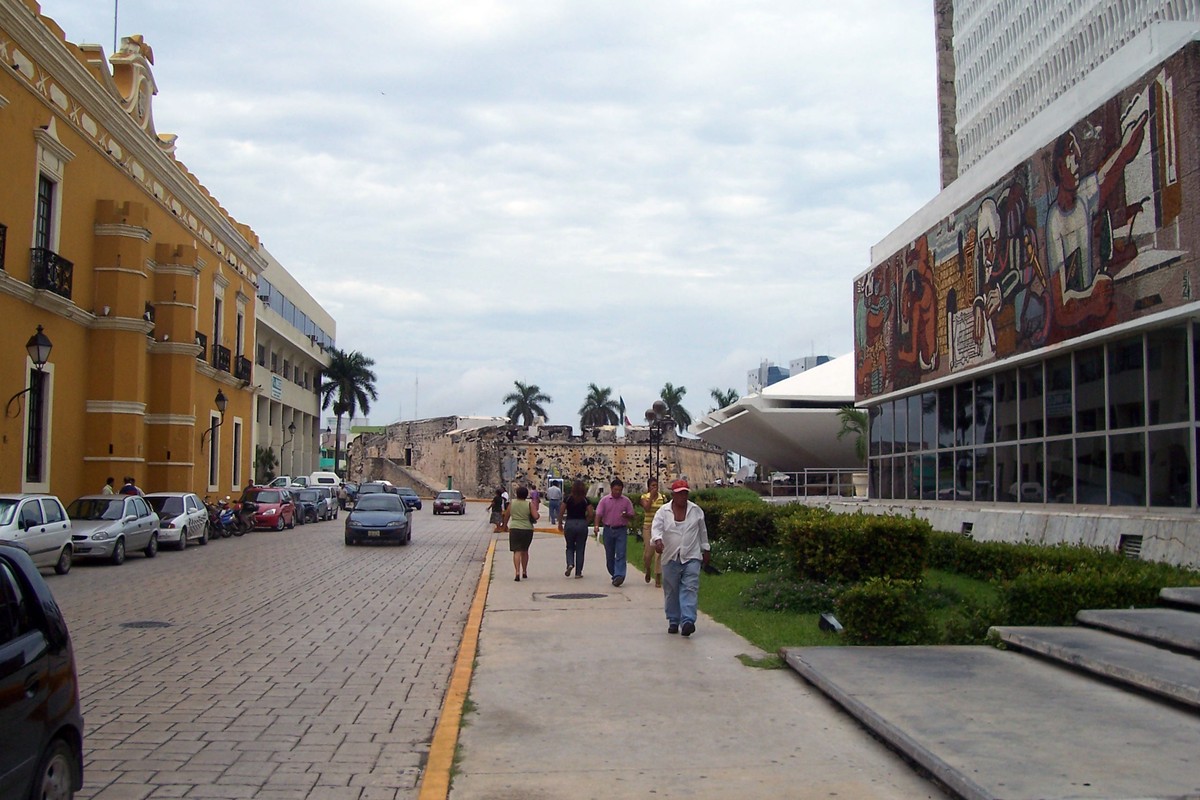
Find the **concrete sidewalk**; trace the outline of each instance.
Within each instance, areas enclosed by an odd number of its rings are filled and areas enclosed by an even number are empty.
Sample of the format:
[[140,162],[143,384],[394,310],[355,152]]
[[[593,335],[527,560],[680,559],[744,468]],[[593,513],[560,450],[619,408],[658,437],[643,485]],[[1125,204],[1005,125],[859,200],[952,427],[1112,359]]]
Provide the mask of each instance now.
[[717,798],[948,798],[946,793],[865,732],[850,716],[789,669],[764,670],[742,665],[738,654],[766,655],[702,614],[692,638],[667,634],[661,592],[632,569],[624,586],[614,589],[605,570],[603,548],[590,538],[583,579],[566,578],[562,537],[538,533],[531,550],[529,580],[515,583],[506,536],[498,540],[469,696],[473,708],[464,715],[459,760],[450,797],[456,800],[475,798]]

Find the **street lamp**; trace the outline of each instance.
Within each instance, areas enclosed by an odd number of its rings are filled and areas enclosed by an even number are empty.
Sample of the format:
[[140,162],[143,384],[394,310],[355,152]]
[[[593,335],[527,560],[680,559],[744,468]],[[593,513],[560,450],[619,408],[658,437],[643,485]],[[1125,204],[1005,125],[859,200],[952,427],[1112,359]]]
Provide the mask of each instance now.
[[[283,471],[283,450],[294,438],[296,428],[295,427],[294,422],[290,422],[287,429],[288,437],[282,442],[280,450],[280,467]],[[290,471],[285,470],[285,474],[290,474]]]
[[35,389],[40,387],[40,380],[44,372],[45,365],[48,361],[53,344],[43,332],[43,327],[39,324],[36,329],[36,333],[29,339],[26,345],[26,349],[30,359],[33,363],[37,378],[31,380],[28,387],[16,393],[8,400],[5,416],[9,418],[12,405],[19,398]]
[[662,438],[667,426],[671,423],[667,405],[662,399],[655,401],[645,413],[645,417],[649,430],[649,442],[651,463],[648,475],[657,481],[659,477],[659,469]]
[[214,402],[220,415],[219,421],[202,432],[201,441],[201,448],[203,449],[206,435],[210,437],[215,436],[215,432],[223,423],[228,401],[226,397],[219,388],[214,400]]

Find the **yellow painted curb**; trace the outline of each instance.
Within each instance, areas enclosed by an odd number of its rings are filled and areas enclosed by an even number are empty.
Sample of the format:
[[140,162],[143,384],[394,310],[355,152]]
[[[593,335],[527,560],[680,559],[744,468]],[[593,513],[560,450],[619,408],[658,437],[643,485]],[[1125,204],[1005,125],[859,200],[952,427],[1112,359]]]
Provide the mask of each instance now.
[[419,800],[446,800],[450,788],[450,776],[462,718],[464,702],[469,689],[489,584],[496,543],[494,537],[486,554],[481,575],[470,611],[447,691],[434,733],[418,796]]

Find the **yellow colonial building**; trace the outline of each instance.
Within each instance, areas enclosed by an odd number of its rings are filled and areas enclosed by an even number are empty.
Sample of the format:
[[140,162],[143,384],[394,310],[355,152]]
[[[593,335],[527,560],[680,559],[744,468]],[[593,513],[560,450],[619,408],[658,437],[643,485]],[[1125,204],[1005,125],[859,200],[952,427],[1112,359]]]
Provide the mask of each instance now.
[[[69,499],[101,489],[107,476],[132,476],[143,489],[230,494],[251,476],[255,384],[252,357],[258,277],[265,264],[256,234],[230,217],[174,155],[174,136],[156,133],[152,112],[155,87],[152,50],[140,37],[124,38],[119,52],[108,58],[99,45],[73,45],[33,0],[0,0],[0,303],[0,401],[7,403],[0,424],[0,492],[48,491]],[[53,345],[43,365],[35,344]]]

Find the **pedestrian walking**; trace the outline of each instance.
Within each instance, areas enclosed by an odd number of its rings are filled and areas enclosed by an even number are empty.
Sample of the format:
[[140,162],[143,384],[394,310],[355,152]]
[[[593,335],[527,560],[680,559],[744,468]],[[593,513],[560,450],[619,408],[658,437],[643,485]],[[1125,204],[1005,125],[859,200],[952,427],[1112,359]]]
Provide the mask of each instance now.
[[509,532],[509,543],[513,556],[515,580],[528,579],[529,549],[532,543],[534,523],[538,520],[538,514],[528,499],[528,489],[524,486],[519,486],[516,491],[517,499],[510,502],[504,512],[502,521]]
[[606,565],[612,580],[612,585],[618,587],[624,582],[627,570],[626,559],[628,524],[635,516],[632,502],[622,494],[624,485],[620,478],[614,478],[610,484],[610,494],[600,499],[596,509],[593,525],[595,533],[603,526],[603,540],[606,556]]
[[550,519],[552,525],[558,525],[559,513],[563,496],[563,491],[560,480],[552,479],[550,484],[546,492],[546,497],[549,511]]
[[669,634],[681,633],[686,637],[694,633],[697,616],[698,591],[701,566],[709,564],[710,550],[703,509],[689,500],[689,486],[686,480],[676,480],[671,487],[671,501],[659,509],[653,520],[651,538],[662,560],[664,605]]
[[136,486],[135,478],[127,475],[124,479],[124,484],[118,492],[123,495],[140,495],[144,494],[140,488]]
[[653,579],[657,588],[662,586],[662,579],[661,558],[652,541],[652,527],[654,518],[658,510],[669,500],[659,489],[659,480],[655,477],[651,477],[647,483],[647,491],[641,496],[640,501],[644,512],[642,532],[644,579],[648,583]]
[[559,531],[563,533],[565,544],[566,568],[564,575],[569,577],[574,572],[577,579],[583,577],[585,549],[588,537],[588,527],[594,517],[594,510],[586,495],[586,487],[582,480],[575,480],[572,485],[571,494],[567,496],[557,523]]
[[490,522],[494,527],[493,532],[502,532],[503,528],[503,517],[505,506],[505,502],[502,489],[496,488],[494,496],[489,506],[490,514]]
[[112,476],[108,476],[105,484],[101,491],[101,494],[108,495],[114,495],[114,488],[115,478]]

